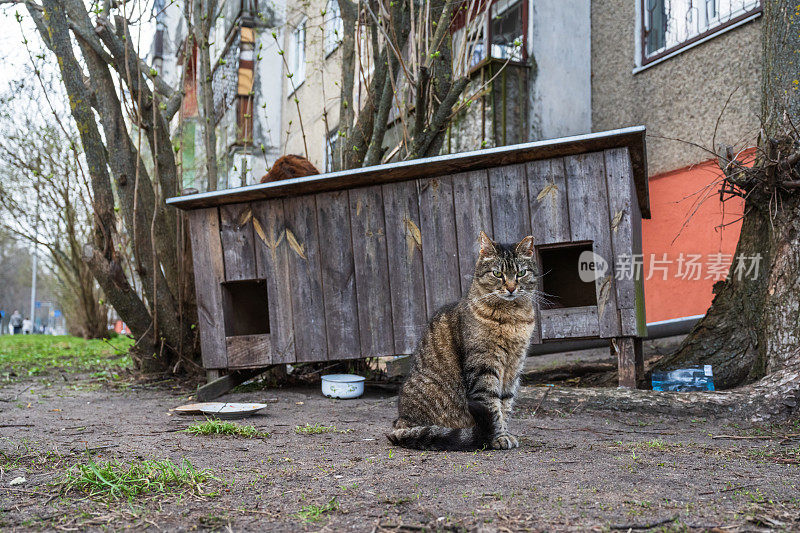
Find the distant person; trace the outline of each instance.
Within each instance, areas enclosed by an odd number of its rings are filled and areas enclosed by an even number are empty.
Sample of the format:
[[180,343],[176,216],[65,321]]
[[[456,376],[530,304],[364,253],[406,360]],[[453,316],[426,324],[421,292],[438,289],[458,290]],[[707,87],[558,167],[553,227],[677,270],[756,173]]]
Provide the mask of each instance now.
[[288,154],[277,159],[270,169],[268,173],[261,178],[261,183],[280,181],[294,178],[320,174],[319,172],[309,160],[304,157],[298,155]]
[[18,310],[14,310],[10,318],[10,325],[12,330],[12,334],[16,335],[21,334],[23,325],[23,318],[21,314],[20,314]]
[[22,321],[22,330],[23,334],[31,334],[32,332],[33,324],[31,320],[27,317]]

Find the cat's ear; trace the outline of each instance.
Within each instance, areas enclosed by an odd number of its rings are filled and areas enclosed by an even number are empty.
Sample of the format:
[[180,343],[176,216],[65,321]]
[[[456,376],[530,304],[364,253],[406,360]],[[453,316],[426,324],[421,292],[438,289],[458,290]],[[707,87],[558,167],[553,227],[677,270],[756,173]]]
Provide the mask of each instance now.
[[516,246],[515,250],[517,254],[529,258],[533,256],[534,252],[534,237],[529,235],[522,239]]
[[497,251],[494,243],[488,236],[485,232],[481,231],[479,236],[480,252],[481,257],[496,255]]

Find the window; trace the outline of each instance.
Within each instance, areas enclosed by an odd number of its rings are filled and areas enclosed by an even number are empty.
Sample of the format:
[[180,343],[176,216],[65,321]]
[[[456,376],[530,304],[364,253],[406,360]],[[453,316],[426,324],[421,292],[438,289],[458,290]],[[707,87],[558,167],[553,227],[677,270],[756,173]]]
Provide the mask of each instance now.
[[292,74],[291,82],[295,89],[305,81],[306,57],[306,20],[303,20],[294,31],[292,35],[292,62],[290,63],[292,70],[290,74]]
[[504,0],[495,3],[492,7],[490,25],[491,57],[500,59],[520,62],[524,60],[522,44],[525,40],[524,29],[526,25],[525,21],[524,2],[520,1]]
[[338,129],[330,133],[327,138],[326,143],[326,172],[333,172],[335,169],[334,159],[336,152],[338,137],[339,139]]
[[242,144],[253,143],[253,117],[254,109],[253,102],[254,98],[251,96],[237,96],[237,127],[236,131],[237,135],[236,142]]
[[748,20],[761,12],[761,0],[639,0],[641,12],[641,65],[653,62],[676,51],[689,46],[713,34]]
[[332,53],[337,48],[341,41],[343,30],[343,22],[339,5],[337,0],[327,0],[324,18],[324,52],[326,57]]
[[[454,53],[458,55],[462,53],[465,65],[469,71],[489,58],[523,63],[526,59],[527,15],[527,0],[494,0],[487,9],[474,8],[470,13],[457,13],[453,23]],[[467,34],[465,46],[463,39],[463,34]]]

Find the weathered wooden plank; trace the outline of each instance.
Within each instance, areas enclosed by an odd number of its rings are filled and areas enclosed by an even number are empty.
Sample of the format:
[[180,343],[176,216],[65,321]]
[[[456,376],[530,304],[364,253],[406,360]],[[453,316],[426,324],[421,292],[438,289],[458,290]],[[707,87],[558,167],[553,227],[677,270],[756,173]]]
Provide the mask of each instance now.
[[[617,265],[617,261],[626,257],[629,265],[633,258],[633,229],[632,220],[633,210],[632,203],[637,201],[633,195],[632,172],[627,150],[623,148],[604,151],[608,194],[608,207],[611,218],[611,239],[614,258],[610,260],[610,265]],[[634,272],[623,272],[616,279],[617,304],[620,309],[635,309],[635,287]],[[626,335],[635,335],[636,331],[622,331]]]
[[232,369],[241,368],[259,368],[271,364],[271,343],[269,334],[255,334],[251,335],[230,336],[226,338],[226,342],[228,358],[228,368]]
[[429,318],[442,306],[456,301],[460,298],[461,292],[460,272],[453,197],[453,186],[451,177],[418,180],[421,230],[427,313]]
[[252,219],[252,210],[249,203],[225,205],[220,207],[220,232],[224,255],[225,277],[227,281],[243,280],[256,278],[256,267],[254,237]]
[[541,310],[541,339],[548,340],[568,338],[595,337],[599,336],[599,328],[597,310],[596,306],[587,306],[583,307],[576,307]]
[[[643,337],[647,336],[645,305],[644,280],[643,272],[640,271],[634,278],[635,282],[635,291],[636,335]],[[642,257],[642,215],[638,201],[631,203],[632,244],[634,257]],[[633,183],[631,187],[636,187]]]
[[316,199],[319,233],[320,231],[320,258],[328,353],[328,358],[334,360],[361,357],[361,352],[352,239],[349,214],[348,195],[345,191],[318,194]]
[[489,190],[488,173],[484,170],[471,172],[452,176],[455,211],[455,215],[461,288],[462,295],[466,294],[471,284],[479,249],[479,234],[483,231],[490,236],[494,234],[492,223]]
[[607,268],[603,275],[598,275],[595,283],[596,288],[599,329],[600,336],[606,338],[620,335],[619,315],[617,311],[617,301],[613,268],[613,255],[610,235],[607,229],[610,225],[603,152],[567,157],[565,162],[569,203],[570,233],[573,241],[588,240],[593,241],[593,252],[606,262]]
[[361,343],[361,356],[366,357],[389,355],[394,353],[391,298],[388,290],[389,284],[389,273],[385,224],[381,186],[374,186],[349,191],[350,211],[350,218],[357,290],[359,328]]
[[611,355],[617,357],[618,361],[618,368],[619,386],[632,389],[636,389],[636,356],[635,339],[632,337],[619,337],[611,340]]
[[217,208],[208,208],[193,211],[189,213],[190,234],[191,238],[201,350],[203,366],[210,369],[227,367],[221,284],[224,280],[224,271],[222,246],[220,242],[219,215]]
[[508,243],[514,243],[531,234],[531,222],[528,198],[528,187],[524,164],[491,168],[488,172],[490,189],[491,210],[493,230],[492,239],[499,242]]
[[634,337],[634,348],[635,370],[637,387],[640,380],[644,380],[644,367],[643,344],[643,339],[640,337]]
[[528,181],[528,196],[530,204],[531,220],[531,233],[534,237],[536,245],[561,243],[570,241],[569,211],[566,179],[563,159],[559,158],[549,160],[537,161],[526,164],[526,169]]
[[256,236],[256,254],[257,276],[267,281],[268,307],[273,363],[289,363],[296,362],[291,290],[293,285],[293,276],[289,271],[288,255],[291,251],[286,239],[283,200],[270,200],[253,203],[253,223]]
[[588,134],[574,137],[547,140],[464,153],[451,154],[410,161],[403,161],[358,169],[351,169],[323,175],[298,178],[223,191],[216,191],[169,199],[168,204],[184,209],[190,209],[328,191],[364,186],[389,183],[411,179],[426,179],[431,176],[439,176],[531,161],[599,151],[614,147],[629,146],[631,151],[640,203],[645,216],[649,217],[644,127],[633,127],[614,131]]
[[382,186],[386,232],[386,238],[388,254],[392,259],[389,263],[389,279],[393,321],[395,353],[400,354],[412,354],[427,322],[419,211],[416,181],[407,181]]
[[636,310],[634,309],[623,308],[619,310],[621,331],[626,335],[634,336],[638,335],[638,328]]
[[314,195],[284,199],[284,214],[286,222],[286,238],[289,249],[287,253],[290,278],[285,281],[291,285],[291,296],[294,328],[296,361],[327,361],[327,342],[319,249],[317,218]]
[[241,384],[248,380],[253,378],[269,369],[269,366],[264,368],[237,370],[216,379],[198,388],[196,395],[198,401],[203,402],[212,400],[228,392],[236,386]]

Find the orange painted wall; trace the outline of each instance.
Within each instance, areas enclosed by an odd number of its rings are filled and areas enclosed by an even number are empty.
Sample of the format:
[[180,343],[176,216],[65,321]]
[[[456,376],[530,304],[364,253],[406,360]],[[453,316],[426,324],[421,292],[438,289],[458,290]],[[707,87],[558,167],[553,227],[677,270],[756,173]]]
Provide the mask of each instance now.
[[[709,278],[709,263],[720,263],[719,259],[708,254],[734,254],[740,230],[743,200],[737,196],[721,204],[719,197],[719,183],[721,172],[716,162],[709,161],[686,168],[650,177],[649,184],[652,219],[643,221],[643,265],[647,322],[704,314],[712,301],[712,287],[716,280]],[[678,261],[682,253],[686,259],[691,254],[701,254],[702,258],[697,261],[701,266],[700,279],[683,279],[686,267],[679,273]],[[650,270],[652,256],[658,269]],[[660,263],[663,254],[667,254],[667,263]]]

